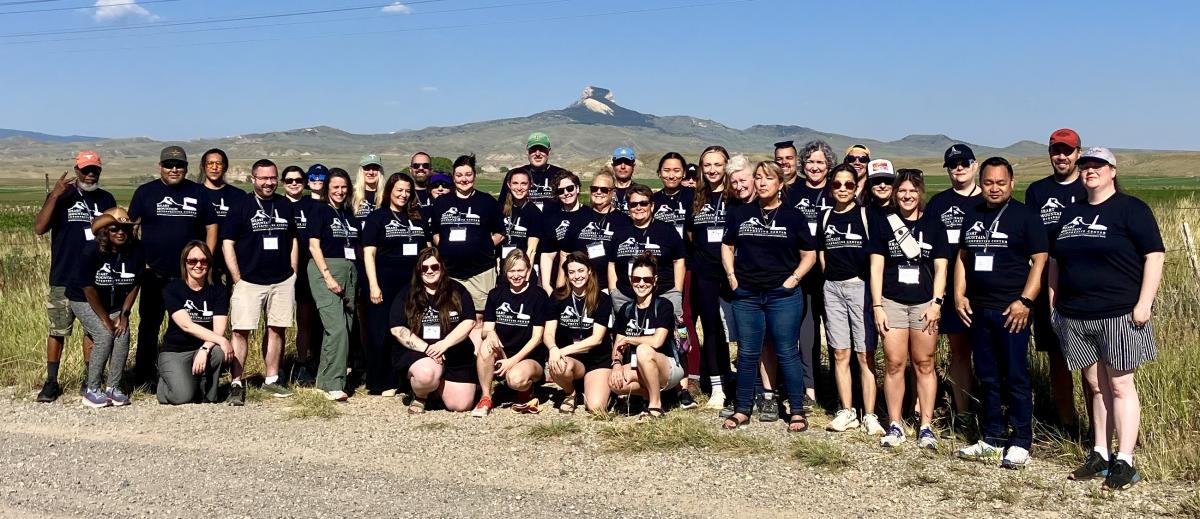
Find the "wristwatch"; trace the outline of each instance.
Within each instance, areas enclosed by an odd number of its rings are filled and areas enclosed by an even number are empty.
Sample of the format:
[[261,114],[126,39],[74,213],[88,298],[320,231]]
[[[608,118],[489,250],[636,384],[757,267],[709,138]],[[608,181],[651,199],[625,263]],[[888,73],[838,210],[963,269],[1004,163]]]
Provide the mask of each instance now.
[[940,306],[944,306],[944,298],[942,297],[937,297],[933,299],[933,303],[935,303],[939,305]]
[[1030,299],[1026,297],[1022,296],[1018,298],[1019,303],[1020,302],[1025,306],[1030,309],[1032,309],[1034,305],[1034,302]]

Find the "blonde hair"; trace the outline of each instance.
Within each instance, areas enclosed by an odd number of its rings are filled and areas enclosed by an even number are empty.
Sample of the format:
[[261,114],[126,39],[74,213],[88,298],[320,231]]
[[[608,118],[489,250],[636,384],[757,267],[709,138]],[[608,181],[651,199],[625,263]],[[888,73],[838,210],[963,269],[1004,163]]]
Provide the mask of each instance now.
[[[360,166],[355,178],[352,201],[352,210],[357,212],[366,198],[366,185],[364,172],[364,168]],[[381,206],[381,202],[387,195],[381,193],[380,187],[381,187],[380,181],[384,173],[381,169],[376,182],[376,194],[372,209],[377,209]]]

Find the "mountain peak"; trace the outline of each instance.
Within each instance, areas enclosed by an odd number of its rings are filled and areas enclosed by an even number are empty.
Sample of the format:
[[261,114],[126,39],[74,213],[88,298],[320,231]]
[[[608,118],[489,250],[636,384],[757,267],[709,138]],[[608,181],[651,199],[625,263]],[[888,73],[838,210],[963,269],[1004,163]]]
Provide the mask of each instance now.
[[592,86],[588,86],[583,90],[579,99],[567,108],[582,108],[595,113],[608,116],[613,116],[617,108],[621,108],[615,103],[615,98],[611,90],[604,88]]
[[652,116],[624,108],[616,103],[613,92],[609,89],[595,86],[586,86],[577,101],[564,109],[552,113],[565,116],[579,123],[592,124],[606,124],[622,126],[652,126]]

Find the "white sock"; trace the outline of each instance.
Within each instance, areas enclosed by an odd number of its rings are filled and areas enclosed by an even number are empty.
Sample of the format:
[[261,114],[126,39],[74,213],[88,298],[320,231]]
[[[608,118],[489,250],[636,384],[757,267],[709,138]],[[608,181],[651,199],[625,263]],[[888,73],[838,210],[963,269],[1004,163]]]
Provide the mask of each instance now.
[[264,378],[264,385],[267,385],[274,384],[278,381],[279,377],[277,376],[268,376]]
[[241,387],[242,385],[242,381],[240,380],[233,380],[235,381],[231,381],[231,386],[234,387]]
[[1095,446],[1094,451],[1100,455],[1105,462],[1109,461],[1110,457],[1108,449],[1103,448],[1099,446]]
[[1132,467],[1133,465],[1133,458],[1132,454],[1118,453],[1117,455],[1117,459],[1125,462]]
[[723,393],[723,387],[722,380],[720,376],[710,376],[710,385],[713,391],[722,390]]

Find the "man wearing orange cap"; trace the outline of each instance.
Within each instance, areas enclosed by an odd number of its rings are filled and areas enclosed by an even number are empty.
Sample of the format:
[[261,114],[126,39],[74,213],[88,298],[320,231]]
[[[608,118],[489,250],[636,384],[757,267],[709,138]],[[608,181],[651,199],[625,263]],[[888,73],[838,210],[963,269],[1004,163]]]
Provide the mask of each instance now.
[[[102,164],[99,154],[93,151],[83,151],[77,154],[73,177],[66,172],[58,179],[35,218],[34,231],[39,236],[51,231],[51,261],[47,307],[49,322],[47,346],[47,378],[36,400],[45,403],[54,402],[62,393],[58,380],[59,365],[66,337],[70,336],[76,316],[71,311],[66,293],[66,284],[81,267],[79,262],[86,244],[95,240],[91,227],[92,219],[116,205],[113,195],[99,187]],[[83,346],[85,363],[90,356],[91,340],[85,334]]]

